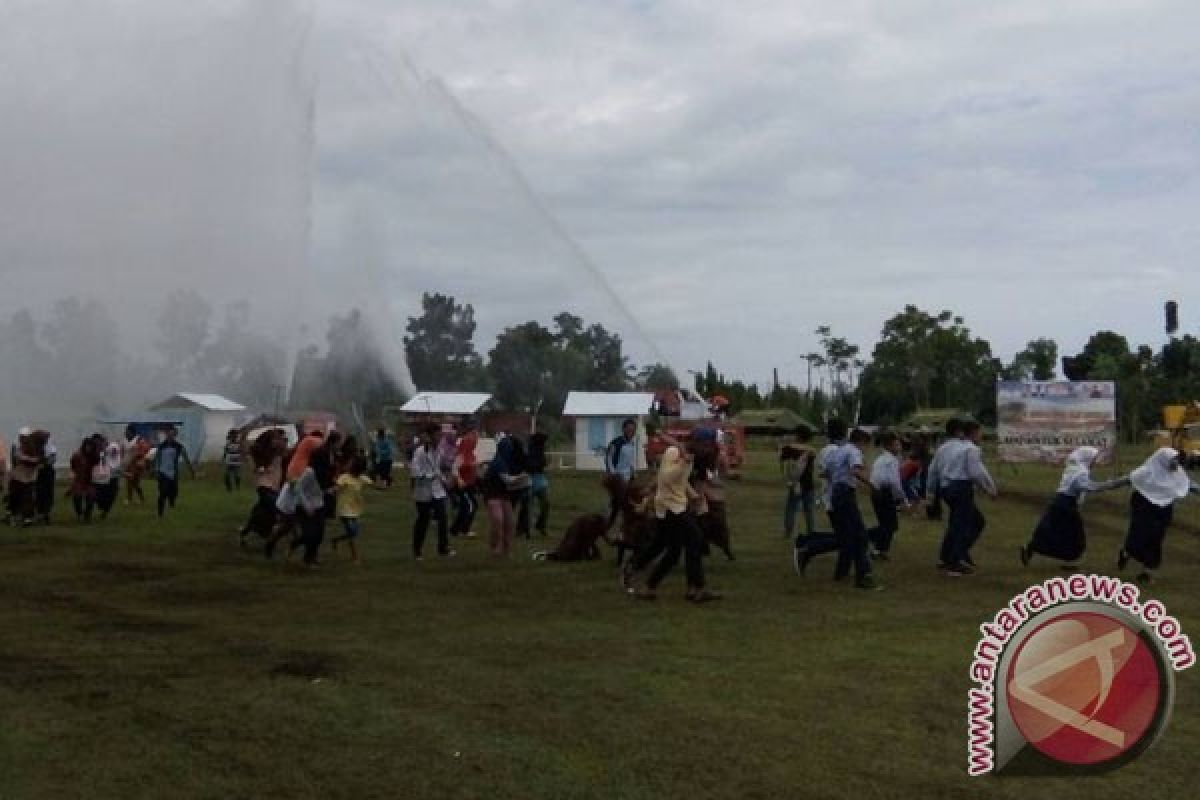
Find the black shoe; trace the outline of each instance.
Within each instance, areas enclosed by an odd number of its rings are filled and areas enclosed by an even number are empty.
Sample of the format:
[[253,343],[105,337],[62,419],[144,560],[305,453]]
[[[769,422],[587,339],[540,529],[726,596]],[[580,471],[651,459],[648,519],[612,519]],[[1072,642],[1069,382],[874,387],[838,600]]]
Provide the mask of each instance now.
[[1127,552],[1122,548],[1119,552],[1117,560],[1117,570],[1123,570],[1128,566],[1129,556]]
[[854,586],[858,589],[874,591],[880,591],[883,587],[876,580],[873,575],[868,574],[856,580]]
[[1030,564],[1032,553],[1031,549],[1028,545],[1019,547],[1019,557],[1023,566],[1028,567]]
[[963,560],[961,563],[969,567],[973,567],[977,566],[969,554],[964,556]]

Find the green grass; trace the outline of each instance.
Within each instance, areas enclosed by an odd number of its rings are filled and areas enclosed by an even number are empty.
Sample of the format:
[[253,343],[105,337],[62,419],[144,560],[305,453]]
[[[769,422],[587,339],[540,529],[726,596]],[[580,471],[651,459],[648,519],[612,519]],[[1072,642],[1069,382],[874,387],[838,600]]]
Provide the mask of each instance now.
[[[709,560],[708,577],[727,598],[700,609],[684,603],[681,570],[666,581],[656,605],[637,605],[620,594],[610,562],[573,565],[533,563],[522,543],[507,564],[488,559],[481,539],[459,543],[459,558],[415,563],[407,558],[411,512],[405,488],[370,495],[361,569],[326,550],[320,572],[293,571],[237,549],[233,532],[252,500],[249,490],[230,498],[214,481],[184,482],[181,509],[159,524],[148,507],[119,507],[107,522],[0,532],[0,798],[679,798],[1088,797],[1182,797],[1190,793],[1200,726],[1195,675],[1181,674],[1174,716],[1164,739],[1142,760],[1116,773],[1089,779],[1015,778],[968,779],[965,774],[965,702],[968,662],[981,624],[1022,587],[1058,572],[1050,563],[1023,570],[1014,557],[1057,479],[1052,469],[996,470],[1007,497],[982,504],[992,522],[976,553],[982,573],[962,581],[938,577],[932,565],[939,533],[932,523],[904,517],[893,560],[880,566],[885,592],[857,592],[828,580],[831,563],[815,563],[804,581],[794,576],[778,520],[782,498],[765,454],[754,454],[758,466],[730,490],[736,561]],[[1193,583],[1200,554],[1200,508],[1184,505],[1167,541],[1167,565],[1153,591],[1195,636],[1200,634],[1200,605]],[[1124,525],[1124,494],[1089,502],[1089,569],[1109,572]],[[555,528],[603,503],[595,475],[554,474]]]

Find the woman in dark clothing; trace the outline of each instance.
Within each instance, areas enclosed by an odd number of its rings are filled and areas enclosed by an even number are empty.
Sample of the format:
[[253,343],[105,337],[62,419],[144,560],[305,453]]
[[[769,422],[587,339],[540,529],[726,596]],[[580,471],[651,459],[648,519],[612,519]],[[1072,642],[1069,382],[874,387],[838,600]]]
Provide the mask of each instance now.
[[286,435],[281,430],[271,429],[260,434],[250,447],[249,452],[254,470],[257,499],[246,522],[240,531],[240,539],[243,545],[251,532],[256,533],[265,540],[270,538],[278,516],[276,505],[284,474],[283,460],[287,449]]
[[1161,565],[1163,541],[1173,517],[1174,503],[1190,494],[1200,491],[1190,480],[1182,465],[1179,452],[1171,448],[1162,448],[1129,476],[1134,490],[1131,500],[1131,513],[1127,536],[1118,556],[1117,569],[1124,570],[1130,558],[1142,564],[1143,570],[1136,578],[1142,582],[1151,582],[1155,570]]

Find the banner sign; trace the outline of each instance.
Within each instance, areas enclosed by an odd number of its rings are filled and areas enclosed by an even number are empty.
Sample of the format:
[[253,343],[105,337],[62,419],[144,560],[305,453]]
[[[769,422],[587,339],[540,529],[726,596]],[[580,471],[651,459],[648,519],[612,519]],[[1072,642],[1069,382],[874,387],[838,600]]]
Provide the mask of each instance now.
[[1029,382],[1002,381],[997,383],[997,400],[999,460],[1012,463],[1045,463],[1062,464],[1071,451],[1082,446],[1095,446],[1101,451],[1098,464],[1112,463],[1117,440],[1116,417],[1116,383],[1104,381],[1071,382],[1067,381]]

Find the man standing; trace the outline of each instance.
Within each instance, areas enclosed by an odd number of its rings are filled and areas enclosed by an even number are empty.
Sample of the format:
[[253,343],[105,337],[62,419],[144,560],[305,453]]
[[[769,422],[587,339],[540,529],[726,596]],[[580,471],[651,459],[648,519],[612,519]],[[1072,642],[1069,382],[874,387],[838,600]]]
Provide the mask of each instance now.
[[908,496],[902,484],[898,456],[901,451],[901,439],[893,432],[886,432],[880,438],[881,452],[873,463],[870,480],[872,504],[878,525],[867,533],[875,551],[872,555],[886,561],[891,545],[898,528],[897,505],[909,508]]
[[610,530],[620,514],[624,504],[629,484],[636,470],[637,454],[635,439],[637,427],[635,420],[630,418],[623,421],[621,435],[611,441],[605,450],[605,473],[604,484],[609,493],[610,509],[606,530]]
[[173,510],[178,496],[178,489],[180,462],[186,464],[194,480],[196,473],[185,447],[177,439],[177,430],[173,425],[166,428],[164,439],[157,448],[154,460],[154,470],[157,477],[158,490],[157,507],[157,516],[163,518],[168,503]]

